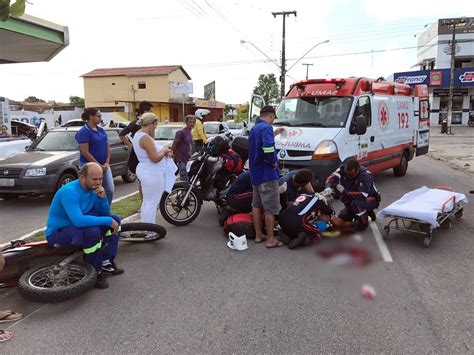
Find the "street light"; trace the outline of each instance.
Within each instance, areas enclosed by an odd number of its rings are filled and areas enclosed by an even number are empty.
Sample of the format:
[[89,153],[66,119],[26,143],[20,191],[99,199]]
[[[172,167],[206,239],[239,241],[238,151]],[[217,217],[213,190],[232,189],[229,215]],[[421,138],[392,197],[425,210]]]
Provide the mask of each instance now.
[[250,44],[252,46],[262,54],[273,63],[280,69],[280,65],[273,59],[272,59],[265,53],[256,46],[256,45],[249,41],[244,40],[240,40],[240,42],[243,46],[246,43]]
[[300,61],[315,48],[320,45],[323,44],[331,42],[329,40],[325,40],[325,41],[320,42],[316,44],[310,49],[302,56],[287,70],[285,71],[288,72],[290,70]]

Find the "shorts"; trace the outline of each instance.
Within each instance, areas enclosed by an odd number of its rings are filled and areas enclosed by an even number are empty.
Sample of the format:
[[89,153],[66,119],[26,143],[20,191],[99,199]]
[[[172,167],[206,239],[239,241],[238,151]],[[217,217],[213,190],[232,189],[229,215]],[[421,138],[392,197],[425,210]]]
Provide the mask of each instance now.
[[263,209],[266,214],[273,215],[278,215],[280,211],[281,207],[280,203],[279,184],[279,180],[274,180],[268,181],[258,185],[253,185],[253,191],[252,208]]

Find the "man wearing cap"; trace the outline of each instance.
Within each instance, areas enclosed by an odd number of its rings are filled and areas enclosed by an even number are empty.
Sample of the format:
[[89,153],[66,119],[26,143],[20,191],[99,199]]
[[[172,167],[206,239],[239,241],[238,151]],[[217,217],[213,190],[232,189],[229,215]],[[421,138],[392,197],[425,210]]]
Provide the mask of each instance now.
[[272,124],[276,117],[276,112],[272,106],[268,105],[262,108],[260,112],[260,117],[256,122],[255,126],[251,129],[249,139],[249,159],[250,175],[253,187],[252,216],[256,234],[255,243],[263,242],[265,239],[262,233],[261,216],[263,208],[265,219],[265,224],[267,235],[266,248],[272,248],[284,245],[274,237],[274,231],[275,215],[278,215],[280,210],[279,179],[279,174],[278,163],[275,148],[274,136],[279,134],[285,129],[281,128],[273,131]]

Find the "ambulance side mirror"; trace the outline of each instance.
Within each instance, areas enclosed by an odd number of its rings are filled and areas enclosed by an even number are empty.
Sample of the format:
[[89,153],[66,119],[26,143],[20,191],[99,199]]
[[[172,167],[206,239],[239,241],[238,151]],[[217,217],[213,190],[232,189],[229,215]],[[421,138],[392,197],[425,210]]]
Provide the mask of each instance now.
[[367,120],[365,116],[364,115],[360,115],[356,117],[353,123],[353,126],[351,130],[352,131],[356,134],[358,135],[362,135],[366,133],[367,129]]

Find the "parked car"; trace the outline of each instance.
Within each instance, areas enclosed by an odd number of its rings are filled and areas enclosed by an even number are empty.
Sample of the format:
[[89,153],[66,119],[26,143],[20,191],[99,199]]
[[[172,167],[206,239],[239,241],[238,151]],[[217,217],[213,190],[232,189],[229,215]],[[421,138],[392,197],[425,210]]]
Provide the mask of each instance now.
[[[53,194],[63,185],[78,178],[79,174],[79,147],[74,136],[81,127],[68,127],[66,128],[56,128],[47,132],[29,147],[25,152],[0,161],[0,198],[7,199],[15,198],[21,195],[36,195]],[[110,166],[114,177],[121,176],[124,182],[128,183],[136,181],[136,175],[131,173],[128,167],[129,150],[120,139],[118,135],[121,129],[107,128],[105,130],[108,136],[111,152]]]
[[32,144],[30,139],[26,137],[12,137],[10,138],[0,138],[0,161],[4,159],[24,152],[26,147]]
[[230,140],[232,140],[233,137],[229,127],[226,122],[212,121],[208,121],[203,123],[204,129],[208,140],[212,140],[215,136],[220,135]]
[[175,137],[177,131],[181,130],[184,126],[184,125],[167,124],[167,125],[158,126],[155,131],[155,140],[159,142],[162,146],[167,147],[171,147]]
[[233,137],[242,136],[244,131],[247,126],[247,124],[245,121],[235,122],[235,120],[228,120],[230,121],[226,121],[231,132],[233,136]]
[[[65,123],[60,126],[61,127],[82,127],[85,123],[86,122],[81,119],[72,119]],[[130,122],[115,122],[115,128],[125,128],[129,123]],[[103,121],[102,126],[103,127],[109,127],[110,122],[109,121],[106,125]]]
[[12,120],[11,123],[11,133],[13,137],[29,137],[37,133],[37,127],[34,125],[17,120]]

